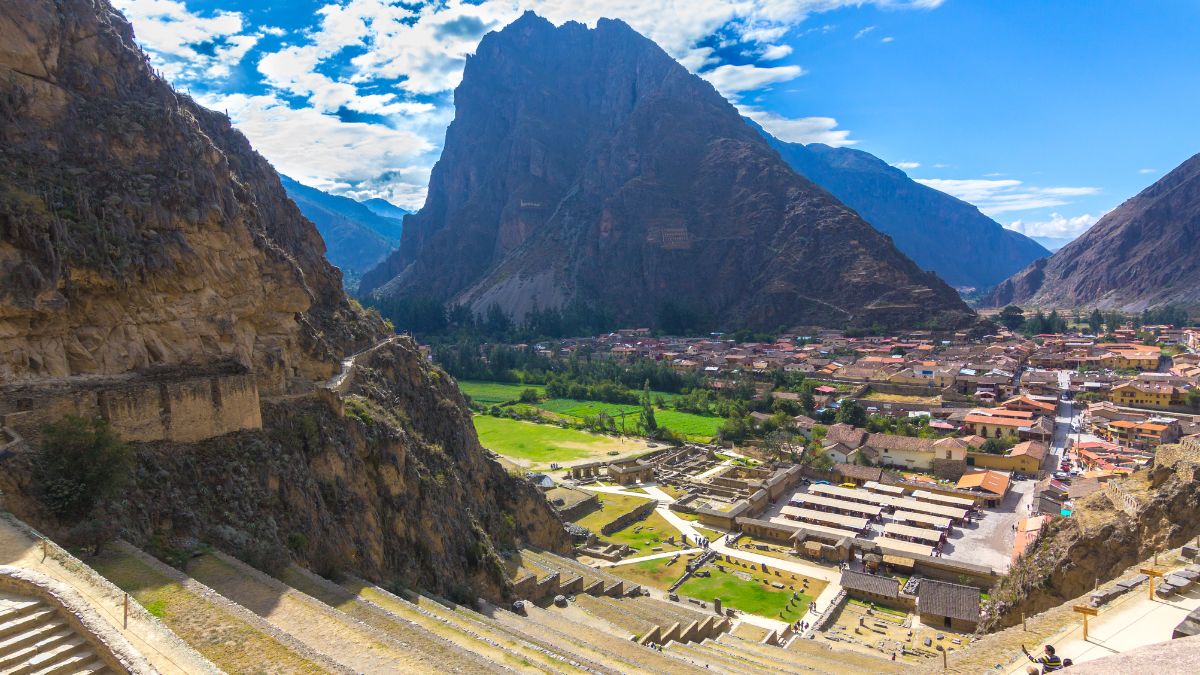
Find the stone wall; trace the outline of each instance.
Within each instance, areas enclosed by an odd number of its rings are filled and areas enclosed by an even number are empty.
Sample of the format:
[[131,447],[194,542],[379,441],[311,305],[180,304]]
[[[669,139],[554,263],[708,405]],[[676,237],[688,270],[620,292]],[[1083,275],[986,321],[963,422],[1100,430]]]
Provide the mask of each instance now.
[[44,427],[69,415],[104,419],[123,440],[139,442],[166,441],[187,443],[199,441],[233,432],[262,428],[261,408],[256,377],[247,373],[209,375],[211,376],[168,378],[135,378],[78,386],[23,387],[0,392],[0,410],[9,425],[28,440],[37,441]]
[[657,505],[657,501],[649,501],[607,523],[601,527],[601,535],[609,535],[643,519],[647,518],[653,512]]

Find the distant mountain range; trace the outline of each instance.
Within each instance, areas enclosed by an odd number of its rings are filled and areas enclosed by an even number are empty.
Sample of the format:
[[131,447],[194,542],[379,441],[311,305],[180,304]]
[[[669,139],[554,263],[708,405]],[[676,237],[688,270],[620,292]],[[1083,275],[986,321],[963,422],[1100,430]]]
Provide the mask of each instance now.
[[1171,304],[1193,307],[1200,306],[1200,157],[1199,153],[1102,218],[1086,232],[1047,259],[1037,261],[997,286],[985,299],[985,306],[1002,306],[1012,303],[1051,307],[1093,307],[1131,311]]
[[379,198],[360,203],[352,198],[333,195],[305,185],[285,176],[280,176],[284,188],[306,218],[313,222],[326,244],[328,260],[352,278],[362,274],[381,262],[400,241],[402,230],[402,218],[408,212]]
[[948,283],[960,287],[989,288],[1034,261],[1051,254],[1044,246],[1019,233],[1006,229],[968,203],[912,180],[901,170],[866,152],[814,143],[806,145],[781,141],[750,121],[792,168],[827,190],[880,231],[892,237],[895,245],[922,268],[934,271]]
[[656,45],[619,21],[601,19],[594,30],[573,21],[557,27],[529,12],[508,27],[483,38],[455,93],[456,115],[432,175],[425,207],[406,220],[400,248],[363,278],[361,292],[392,301],[403,299],[463,304],[482,314],[494,306],[518,320],[532,310],[585,305],[624,324],[662,326],[686,316],[695,327],[868,326],[963,325],[974,317],[955,292],[933,273],[925,272],[857,214],[792,169],[710,84],[690,73]]

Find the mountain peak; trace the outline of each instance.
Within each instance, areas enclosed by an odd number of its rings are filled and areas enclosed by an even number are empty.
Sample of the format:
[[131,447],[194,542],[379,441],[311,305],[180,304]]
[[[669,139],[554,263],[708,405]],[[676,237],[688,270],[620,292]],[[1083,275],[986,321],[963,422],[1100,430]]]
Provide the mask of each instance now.
[[467,305],[481,313],[494,304],[516,319],[532,310],[583,305],[623,322],[662,326],[665,307],[695,317],[697,325],[770,327],[807,323],[829,325],[923,323],[958,324],[971,315],[951,288],[918,268],[856,214],[791,170],[715,89],[622,22],[603,19],[593,30],[574,23],[558,27],[528,14],[502,30],[484,37],[455,94],[456,110],[422,210],[407,219],[400,249],[363,279],[363,290],[391,300],[417,299]]

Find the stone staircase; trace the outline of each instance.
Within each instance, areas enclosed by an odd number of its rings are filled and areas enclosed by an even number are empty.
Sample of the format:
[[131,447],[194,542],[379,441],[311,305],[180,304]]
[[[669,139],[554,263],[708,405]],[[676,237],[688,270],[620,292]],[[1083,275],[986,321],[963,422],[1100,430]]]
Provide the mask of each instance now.
[[88,640],[78,633],[58,610],[37,599],[0,593],[0,671],[6,675],[87,675],[112,672],[104,661],[96,654]]

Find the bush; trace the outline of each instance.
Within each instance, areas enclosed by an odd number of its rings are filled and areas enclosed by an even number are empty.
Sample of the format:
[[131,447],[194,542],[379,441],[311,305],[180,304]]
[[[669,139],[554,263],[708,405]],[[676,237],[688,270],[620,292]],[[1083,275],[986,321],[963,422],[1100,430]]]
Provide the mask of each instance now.
[[103,420],[68,416],[44,428],[40,449],[35,458],[33,474],[37,492],[42,503],[63,523],[73,523],[90,516],[99,505],[115,496],[128,481],[134,464],[133,451],[117,437]]

